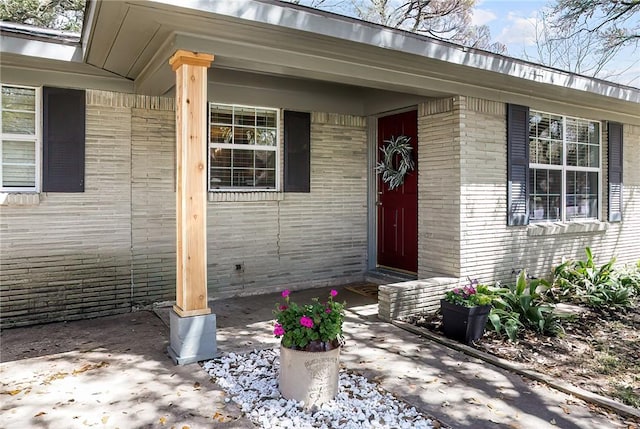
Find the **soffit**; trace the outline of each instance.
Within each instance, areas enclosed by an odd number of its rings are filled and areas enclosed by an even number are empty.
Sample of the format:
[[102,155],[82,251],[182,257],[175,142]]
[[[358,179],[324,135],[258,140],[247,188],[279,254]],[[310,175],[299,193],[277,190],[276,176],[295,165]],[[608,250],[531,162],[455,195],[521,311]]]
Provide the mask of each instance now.
[[[170,55],[178,48],[215,54],[216,58],[211,67],[329,82],[434,97],[450,94],[462,94],[488,98],[499,101],[525,103],[529,100],[581,106],[605,113],[618,113],[638,123],[640,91],[597,80],[530,65],[502,56],[472,51],[380,27],[364,26],[334,19],[296,22],[296,18],[309,18],[294,9],[258,1],[204,2],[186,1],[180,5],[197,5],[193,8],[179,7],[167,1],[105,1],[94,3],[87,48],[85,54],[88,63],[136,81],[137,91],[161,95],[172,89],[173,76],[167,62]],[[295,22],[294,26],[268,24],[269,19],[257,19],[264,10],[291,15],[278,17],[277,22]],[[211,4],[233,4],[235,8],[230,14],[199,10],[199,3],[205,10]],[[316,30],[322,23],[335,28],[336,37],[329,36],[332,29]],[[354,30],[361,30],[367,34],[358,35]],[[345,34],[349,27],[354,34]]]

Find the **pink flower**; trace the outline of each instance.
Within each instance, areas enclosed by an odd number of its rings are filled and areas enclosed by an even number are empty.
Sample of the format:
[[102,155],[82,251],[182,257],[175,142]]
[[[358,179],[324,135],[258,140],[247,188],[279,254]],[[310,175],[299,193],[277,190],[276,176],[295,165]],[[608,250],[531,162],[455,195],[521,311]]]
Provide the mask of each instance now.
[[286,289],[282,291],[282,297],[286,298],[287,297],[290,295],[290,290]]
[[330,292],[331,297],[334,297],[338,295],[338,292],[337,291],[332,289]]
[[313,328],[314,324],[312,319],[306,316],[302,316],[300,319],[300,324],[305,327],[309,328]]
[[330,312],[331,314],[331,309],[330,308],[326,308],[325,311],[325,313],[329,314]]
[[276,323],[274,327],[273,334],[277,337],[281,336],[285,334],[285,330],[283,328],[281,324]]
[[279,308],[280,311],[283,311],[287,309],[289,307],[286,305],[280,305]]

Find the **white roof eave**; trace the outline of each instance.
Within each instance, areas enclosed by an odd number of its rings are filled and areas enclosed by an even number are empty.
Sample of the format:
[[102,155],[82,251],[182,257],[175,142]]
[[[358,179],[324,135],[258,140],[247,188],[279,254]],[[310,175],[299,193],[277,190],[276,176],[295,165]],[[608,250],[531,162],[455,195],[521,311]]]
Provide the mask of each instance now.
[[261,0],[206,1],[198,0],[150,0],[147,4],[167,5],[173,7],[220,15],[330,37],[418,56],[522,79],[532,82],[592,93],[634,103],[640,103],[640,90],[606,81],[579,75],[513,58],[476,49],[469,48],[405,31],[390,28],[347,17],[303,7]]

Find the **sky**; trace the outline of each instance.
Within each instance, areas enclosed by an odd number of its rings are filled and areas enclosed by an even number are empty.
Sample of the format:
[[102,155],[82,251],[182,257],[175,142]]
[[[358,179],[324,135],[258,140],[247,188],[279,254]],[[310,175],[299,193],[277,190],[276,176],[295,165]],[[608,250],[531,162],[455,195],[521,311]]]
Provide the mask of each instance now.
[[[477,0],[473,13],[472,23],[476,25],[486,25],[490,28],[492,40],[500,42],[507,47],[506,55],[535,62],[536,55],[535,50],[535,28],[539,11],[552,4],[554,0]],[[606,67],[607,80],[640,88],[640,48],[634,53],[633,48],[626,48],[617,55]],[[324,3],[328,9],[338,13],[349,14],[349,1],[341,0],[330,0]],[[300,3],[308,5],[313,4],[315,0],[300,0]]]
[[[492,39],[500,42],[507,46],[507,55],[522,58],[525,51],[533,56],[535,45],[535,28],[537,13],[552,2],[543,0],[478,0],[476,7],[473,12],[473,25],[486,25],[490,27]],[[614,74],[623,73],[618,76],[613,76],[607,79],[626,85],[640,87],[640,50],[633,54],[633,49],[627,48],[618,55],[607,67],[610,72]]]

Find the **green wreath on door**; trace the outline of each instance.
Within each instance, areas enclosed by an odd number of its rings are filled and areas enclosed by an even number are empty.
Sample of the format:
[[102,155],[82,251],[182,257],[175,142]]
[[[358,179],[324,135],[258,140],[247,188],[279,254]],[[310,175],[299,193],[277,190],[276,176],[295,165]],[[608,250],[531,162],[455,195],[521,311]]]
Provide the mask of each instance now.
[[410,137],[402,135],[384,141],[385,145],[379,149],[383,152],[383,158],[376,166],[376,172],[382,175],[383,182],[388,184],[389,190],[393,190],[403,185],[406,176],[409,172],[414,170],[415,166],[412,155],[413,148],[410,143]]

